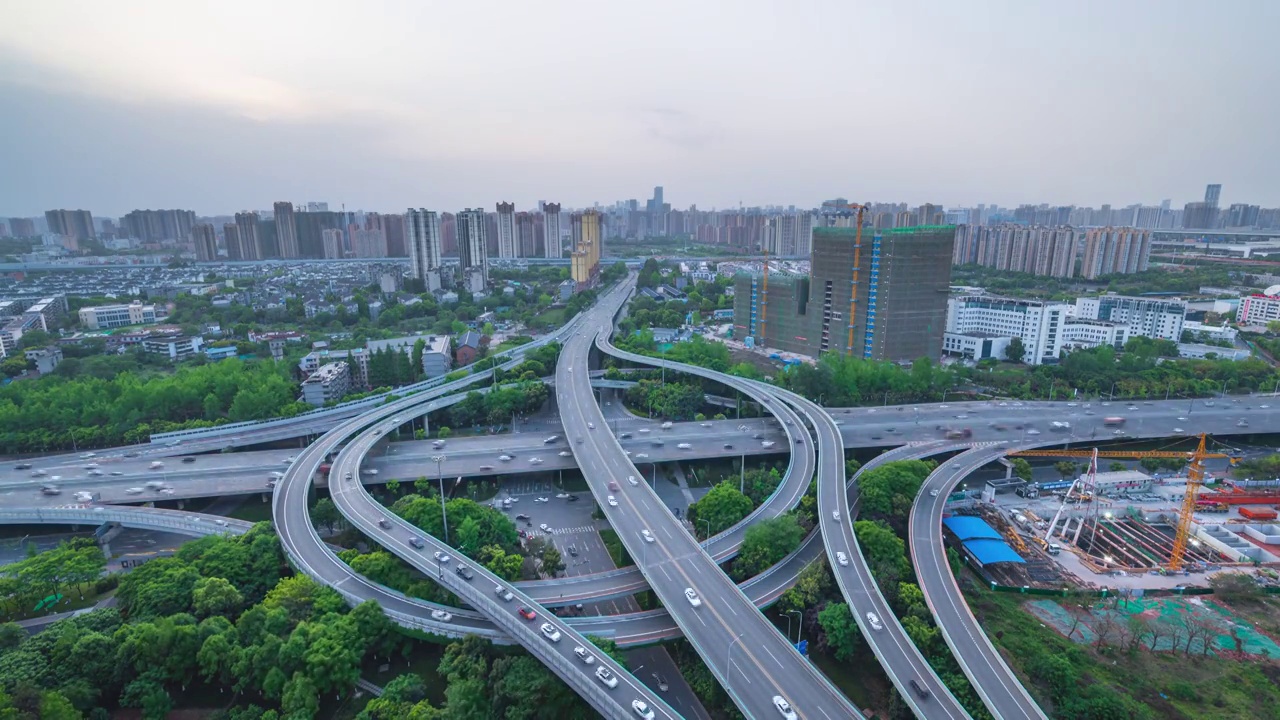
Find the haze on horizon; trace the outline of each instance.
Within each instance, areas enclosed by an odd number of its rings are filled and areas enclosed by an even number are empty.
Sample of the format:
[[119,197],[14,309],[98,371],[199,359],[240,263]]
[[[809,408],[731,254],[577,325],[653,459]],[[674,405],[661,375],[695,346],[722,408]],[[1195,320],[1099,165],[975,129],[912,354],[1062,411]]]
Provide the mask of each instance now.
[[1277,62],[1271,49],[1280,20],[1280,3],[1246,0],[1216,6],[1187,0],[1065,3],[908,1],[883,5],[842,0],[608,4],[572,0],[543,2],[225,2],[197,4],[141,0],[126,4],[45,0],[11,4],[0,30],[0,216],[31,216],[60,206],[116,216],[135,208],[182,207],[208,215],[269,206],[275,200],[322,200],[337,208],[395,211],[412,205],[451,210],[509,199],[526,208],[543,198],[576,207],[646,196],[659,184],[674,207],[796,204],[807,208],[835,195],[870,201],[1097,205],[1199,200],[1207,182],[1223,183],[1222,202],[1280,203]]

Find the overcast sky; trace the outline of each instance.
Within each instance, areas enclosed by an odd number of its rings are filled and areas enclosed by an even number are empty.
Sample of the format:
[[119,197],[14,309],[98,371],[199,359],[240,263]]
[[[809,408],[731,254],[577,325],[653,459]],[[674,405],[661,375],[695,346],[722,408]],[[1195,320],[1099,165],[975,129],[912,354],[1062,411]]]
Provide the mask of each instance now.
[[965,0],[824,1],[464,2],[309,0],[305,2],[7,0],[0,28],[0,215],[34,215],[59,206],[115,216],[136,208],[190,208],[207,215],[268,206],[276,200],[320,200],[349,209],[399,211],[409,206],[449,210],[513,199],[523,209],[545,198],[574,207],[646,196],[660,183],[673,206],[815,205],[828,197],[953,205],[1040,203],[1088,205],[1199,200],[1206,182],[1223,183],[1222,201],[1280,205],[1280,54],[1280,2]]

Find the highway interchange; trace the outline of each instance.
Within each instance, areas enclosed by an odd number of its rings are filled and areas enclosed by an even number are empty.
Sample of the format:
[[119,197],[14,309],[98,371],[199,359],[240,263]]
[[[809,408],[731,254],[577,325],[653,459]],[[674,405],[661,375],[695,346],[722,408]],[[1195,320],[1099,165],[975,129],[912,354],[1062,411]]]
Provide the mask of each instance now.
[[[835,430],[835,422],[844,423],[840,433],[850,445],[897,445],[906,442],[931,443],[933,447],[940,446],[938,427],[968,427],[973,429],[972,444],[1000,442],[1000,446],[975,449],[956,469],[957,460],[948,462],[926,483],[926,488],[935,489],[942,483],[955,484],[969,472],[994,459],[1014,445],[1073,441],[1110,436],[1112,431],[1102,425],[1103,415],[1119,414],[1129,418],[1124,432],[1131,437],[1160,437],[1174,434],[1177,428],[1223,434],[1260,431],[1276,425],[1275,409],[1268,407],[1269,399],[1156,402],[1131,405],[1120,401],[1109,403],[956,403],[897,408],[870,408],[825,411],[791,396],[787,401],[795,405],[817,432],[821,508],[834,507],[844,521],[827,520],[821,525],[844,528],[840,534],[823,532],[823,540],[828,553],[849,551],[861,559],[847,521],[852,519],[845,493],[830,491],[835,484],[830,479],[843,477],[843,453],[825,452],[839,447],[841,440]],[[633,487],[626,483],[623,493],[611,492],[605,484],[610,477],[619,478],[635,473],[632,461],[614,438],[592,394],[585,372],[588,352],[597,330],[607,333],[607,307],[599,306],[576,324],[584,330],[582,335],[570,334],[572,327],[561,333],[568,338],[557,376],[558,392],[569,392],[568,405],[562,404],[561,416],[568,438],[578,428],[588,425],[581,448],[575,448],[577,462],[591,482],[593,491],[602,502],[608,493],[626,501],[629,512],[611,512],[609,518],[641,565],[640,571],[647,577],[668,608],[676,611],[675,620],[682,627],[694,622],[707,626],[704,617],[711,606],[724,613],[744,606],[749,600],[717,570],[697,574],[679,577],[681,569],[696,569],[711,561],[674,520],[662,502],[645,503],[656,499],[643,483]],[[958,593],[941,549],[940,514],[945,493],[934,502],[929,502],[930,496],[923,493],[912,514],[911,546],[922,588],[947,641],[984,701],[998,717],[1043,717],[994,650],[968,611]],[[407,600],[398,604],[386,598],[385,590],[359,579],[314,537],[314,543],[334,564],[312,556],[306,538],[291,547],[290,538],[315,533],[306,515],[305,491],[316,467],[354,431],[372,432],[370,423],[385,420],[393,425],[425,410],[420,404],[429,396],[410,398],[383,407],[344,424],[301,453],[287,473],[294,482],[283,482],[275,497],[277,526],[291,558],[305,572],[332,582],[351,600],[376,597],[394,615],[422,616],[422,602]],[[772,655],[772,643],[776,640],[785,652],[795,653],[758,614],[751,609],[748,622],[733,621],[734,631],[724,634],[730,623],[716,616],[723,630],[718,632],[707,631],[708,644],[723,639],[727,651],[722,661],[717,660],[717,653],[706,647],[703,657],[727,685],[740,705],[750,716],[767,717],[772,713],[770,693],[778,692],[797,701],[796,711],[803,717],[819,717],[827,712],[823,689],[794,691],[794,687],[803,687],[808,675],[816,675],[809,664],[796,655],[784,664],[774,656],[774,660],[786,673],[776,671],[757,686],[752,671],[764,676],[766,660],[744,650],[746,645],[765,649]],[[785,394],[772,389],[761,401],[781,417],[792,420],[783,429],[806,444],[787,443],[795,450],[807,447],[810,436],[795,425],[797,417],[777,399]],[[860,601],[873,608],[879,594],[869,576],[851,578],[852,583],[844,582],[846,571],[836,573],[860,623],[864,622],[859,601],[855,602],[847,585],[869,591]],[[964,716],[941,711],[948,696],[945,690],[916,705],[917,714],[927,717]],[[887,659],[885,648],[877,648],[876,653],[902,691],[901,678],[909,673],[922,677],[911,664],[907,648],[898,648],[909,665],[895,668]],[[510,623],[490,614],[501,612],[485,605],[487,600],[465,596],[465,587],[459,595],[483,612],[470,614],[478,621],[482,613],[505,631],[511,632]],[[360,465],[353,448],[359,448],[359,456],[374,448],[375,436],[366,443],[356,440],[338,457]],[[545,656],[548,640],[535,636],[518,638],[540,657]],[[346,503],[350,494],[341,489],[335,496],[341,495],[348,512],[360,518],[378,510]],[[706,601],[695,609],[683,597],[683,587],[695,587]],[[833,688],[829,690],[837,713],[828,717],[849,716],[852,712]],[[366,532],[393,545],[397,542],[403,547],[397,548],[412,556],[417,553],[402,540],[380,537],[376,523]],[[787,570],[771,580],[773,585],[764,595],[782,591],[791,572]],[[455,632],[466,628],[468,617],[460,611],[445,630]],[[804,567],[794,559],[815,545],[811,536],[796,555],[780,564]],[[599,690],[576,686],[598,710]],[[1048,429],[1049,419],[1071,422],[1071,427],[1058,432]],[[613,716],[630,710],[605,701],[604,714]],[[652,544],[640,539],[639,530],[651,528],[655,539]],[[927,454],[930,446],[908,448],[904,455]],[[739,639],[738,628],[761,635],[758,646],[754,634],[747,639]],[[749,601],[761,605],[762,595],[751,591],[744,582],[744,588],[751,596]],[[563,674],[566,668],[553,657],[544,660]],[[515,636],[529,635],[527,626],[516,623]],[[568,368],[577,364],[581,381],[575,383]],[[639,693],[642,687],[626,676],[627,688]],[[879,618],[892,622],[892,614],[885,605]],[[874,648],[879,643],[871,637],[880,634],[863,627]],[[576,618],[569,622],[576,627],[585,625],[589,618]],[[776,676],[786,680],[766,688],[768,679]],[[561,633],[574,637],[566,622],[560,624]],[[646,546],[652,546],[657,558],[648,561]],[[1241,428],[1237,423],[1246,417],[1252,428]],[[415,619],[420,627],[435,628],[431,623]],[[775,505],[780,508],[789,507],[791,497]],[[173,453],[182,454],[195,451],[188,446]],[[652,698],[651,706],[661,710],[660,700]],[[710,449],[703,447],[689,456],[700,455]],[[856,573],[863,563],[855,563],[850,573]],[[536,599],[531,596],[519,596],[531,603]],[[609,618],[615,626],[618,620],[629,616]],[[741,451],[733,450],[723,454],[738,455]],[[602,335],[601,349],[608,348]],[[901,693],[910,700],[909,689]],[[616,571],[616,580],[626,571]],[[823,418],[828,412],[837,419]],[[949,449],[957,449],[958,443],[953,443]],[[704,631],[693,629],[695,635]]]

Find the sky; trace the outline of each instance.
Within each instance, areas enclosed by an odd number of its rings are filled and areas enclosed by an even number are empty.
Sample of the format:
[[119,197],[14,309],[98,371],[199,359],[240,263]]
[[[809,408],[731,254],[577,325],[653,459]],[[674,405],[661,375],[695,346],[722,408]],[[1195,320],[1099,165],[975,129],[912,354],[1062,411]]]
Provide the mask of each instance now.
[[139,208],[183,208],[207,215],[270,207],[273,201],[328,201],[332,209],[400,211],[407,207],[453,210],[511,200],[524,209],[548,199],[572,208],[647,196],[660,184],[673,207],[721,208],[770,204],[810,207],[835,196],[872,202],[1121,205],[1202,199],[1205,183],[1223,183],[1222,201],[1280,206],[1279,57],[1274,52],[1280,5],[1272,0],[1192,1],[860,0],[648,0],[644,3],[350,0],[177,2],[157,1],[0,0],[7,5],[0,28],[0,216],[32,216],[51,208],[84,208],[111,217]]

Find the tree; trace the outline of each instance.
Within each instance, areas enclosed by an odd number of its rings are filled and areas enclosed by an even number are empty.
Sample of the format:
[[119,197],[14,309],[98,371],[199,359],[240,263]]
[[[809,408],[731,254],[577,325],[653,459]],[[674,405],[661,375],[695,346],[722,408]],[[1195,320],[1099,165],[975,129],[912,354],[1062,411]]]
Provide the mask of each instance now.
[[1231,572],[1229,573],[1217,573],[1209,578],[1209,584],[1213,588],[1215,595],[1229,602],[1257,602],[1261,596],[1261,590],[1257,583],[1251,575],[1241,572]]
[[333,533],[334,525],[342,521],[342,517],[332,500],[328,498],[320,498],[310,512],[312,522],[324,526],[329,533]]
[[219,577],[206,577],[196,582],[193,588],[193,607],[198,617],[207,617],[215,615],[233,615],[243,605],[243,598],[240,592],[226,579]]
[[1008,361],[1015,363],[1022,363],[1026,353],[1025,345],[1020,337],[1014,336],[1007,346],[1005,352],[1005,356]]
[[758,522],[750,526],[744,534],[742,547],[733,567],[734,575],[742,579],[755,576],[775,564],[797,548],[804,537],[804,531],[793,515],[789,514]]
[[1027,482],[1031,482],[1033,475],[1032,467],[1029,462],[1024,458],[1016,457],[1010,460],[1013,470],[1015,476]]
[[818,613],[818,621],[826,636],[828,646],[837,660],[847,663],[854,658],[861,637],[861,632],[847,604],[839,602],[829,604]]
[[862,474],[859,480],[862,507],[866,512],[876,515],[906,516],[923,482],[936,466],[932,463],[918,460],[909,460],[886,463]]
[[565,569],[561,554],[557,548],[553,545],[548,544],[541,554],[540,559],[543,572],[554,576]]
[[172,700],[162,684],[152,679],[140,678],[126,686],[120,698],[120,705],[124,707],[141,708],[144,720],[163,720],[172,708]]
[[1069,461],[1060,461],[1054,464],[1054,468],[1063,478],[1067,478],[1077,473],[1078,467],[1076,463]]
[[447,426],[442,426],[437,429],[437,437],[440,439],[446,439],[450,437],[452,433],[451,429]]
[[1125,464],[1118,461],[1114,461],[1109,464],[1109,471],[1114,472],[1118,472],[1125,471],[1127,468]]
[[688,507],[687,516],[694,526],[695,533],[704,533],[698,536],[704,538],[718,533],[736,524],[748,515],[753,509],[751,500],[732,483],[726,481],[718,484],[699,500]]

